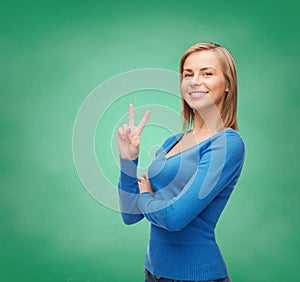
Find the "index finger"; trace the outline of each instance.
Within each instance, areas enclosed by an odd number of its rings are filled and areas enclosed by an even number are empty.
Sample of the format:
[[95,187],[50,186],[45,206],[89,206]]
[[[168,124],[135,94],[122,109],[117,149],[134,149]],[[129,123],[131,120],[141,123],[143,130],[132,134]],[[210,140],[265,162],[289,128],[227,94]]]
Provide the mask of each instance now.
[[151,110],[147,110],[144,116],[140,122],[137,127],[142,129],[146,124],[151,112],[149,111]]
[[134,126],[134,108],[133,104],[130,104],[129,107],[129,126],[133,128]]

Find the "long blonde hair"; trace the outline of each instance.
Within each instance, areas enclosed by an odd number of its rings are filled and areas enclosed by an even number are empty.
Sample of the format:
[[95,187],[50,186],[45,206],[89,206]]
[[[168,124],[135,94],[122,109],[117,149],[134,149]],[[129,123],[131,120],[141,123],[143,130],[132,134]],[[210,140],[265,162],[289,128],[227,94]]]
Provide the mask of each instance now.
[[[238,131],[237,118],[237,79],[236,68],[234,60],[232,56],[228,50],[224,47],[220,45],[213,43],[203,42],[205,43],[198,43],[190,47],[183,55],[180,62],[180,84],[182,81],[183,75],[183,70],[184,64],[188,56],[194,53],[198,52],[211,50],[216,54],[221,64],[222,69],[228,88],[228,92],[226,92],[223,103],[223,106],[220,114],[223,124],[224,128],[231,128]],[[182,97],[182,115],[184,123],[184,128],[188,128],[193,125],[194,117],[194,112],[192,108],[188,105]]]

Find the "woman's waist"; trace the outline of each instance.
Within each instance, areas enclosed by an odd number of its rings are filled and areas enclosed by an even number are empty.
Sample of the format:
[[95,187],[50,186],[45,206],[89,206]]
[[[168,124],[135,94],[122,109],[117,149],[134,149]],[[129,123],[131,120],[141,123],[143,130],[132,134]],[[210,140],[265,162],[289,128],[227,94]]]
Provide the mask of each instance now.
[[216,278],[225,277],[227,274],[226,266],[220,251],[216,243],[210,243],[206,242],[203,244],[196,244],[192,245],[188,244],[181,244],[163,243],[150,240],[145,263],[145,267],[150,271],[162,277],[168,277],[179,280],[209,280],[215,277]]
[[159,227],[151,224],[150,240],[154,242],[170,244],[189,245],[215,245],[216,243],[214,229],[212,228],[205,228],[201,226],[188,225],[188,226],[179,231],[170,232],[165,229]]

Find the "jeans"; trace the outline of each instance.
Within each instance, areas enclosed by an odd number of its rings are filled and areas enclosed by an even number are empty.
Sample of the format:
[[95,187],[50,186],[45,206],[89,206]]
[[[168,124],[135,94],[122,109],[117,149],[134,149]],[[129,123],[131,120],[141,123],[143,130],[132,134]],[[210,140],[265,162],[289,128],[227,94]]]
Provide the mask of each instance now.
[[174,280],[161,277],[157,276],[156,276],[151,273],[146,269],[145,270],[145,282],[232,282],[230,278],[229,277],[213,280],[198,281],[194,280],[193,281],[179,280]]

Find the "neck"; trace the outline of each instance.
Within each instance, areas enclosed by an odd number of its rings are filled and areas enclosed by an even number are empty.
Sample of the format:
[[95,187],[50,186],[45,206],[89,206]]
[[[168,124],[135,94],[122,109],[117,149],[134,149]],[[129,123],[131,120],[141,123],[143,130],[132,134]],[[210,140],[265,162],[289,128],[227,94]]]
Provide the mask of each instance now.
[[195,134],[204,135],[212,135],[223,129],[224,129],[221,122],[221,128],[218,124],[220,120],[220,114],[217,108],[213,108],[208,109],[205,109],[201,110],[201,113],[197,111],[195,112],[193,133]]

